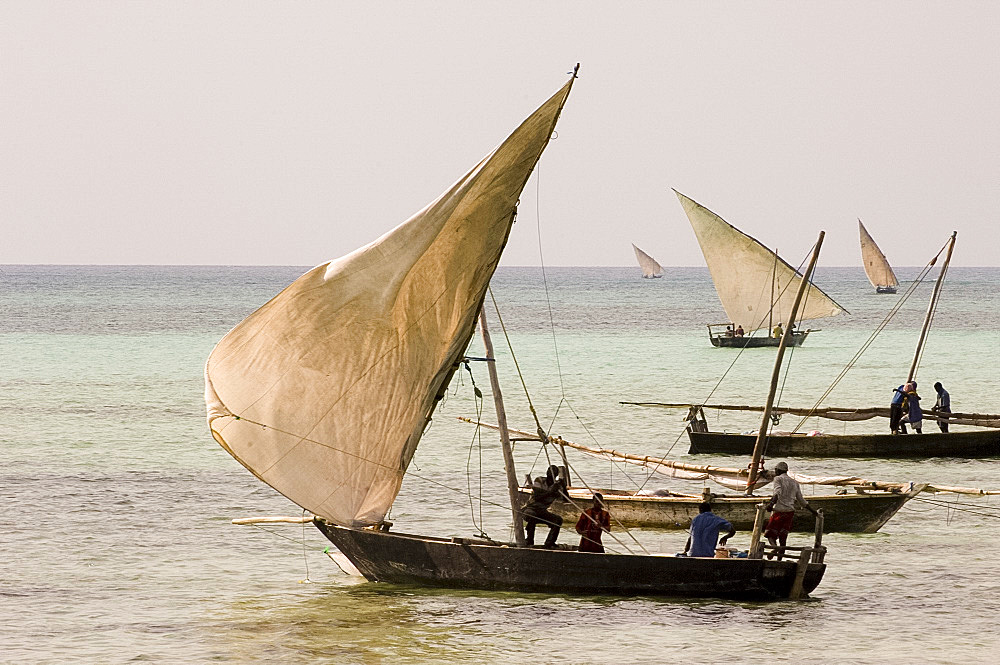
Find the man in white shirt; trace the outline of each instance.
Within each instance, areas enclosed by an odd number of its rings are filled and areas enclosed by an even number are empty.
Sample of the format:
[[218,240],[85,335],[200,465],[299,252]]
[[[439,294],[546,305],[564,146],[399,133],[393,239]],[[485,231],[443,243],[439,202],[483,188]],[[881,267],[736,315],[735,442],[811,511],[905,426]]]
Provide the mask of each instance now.
[[767,511],[773,511],[771,516],[765,528],[764,535],[771,546],[784,548],[791,528],[796,507],[804,507],[814,515],[819,513],[805,500],[798,482],[791,478],[788,474],[788,464],[782,461],[776,464],[773,482],[773,493],[766,507]]

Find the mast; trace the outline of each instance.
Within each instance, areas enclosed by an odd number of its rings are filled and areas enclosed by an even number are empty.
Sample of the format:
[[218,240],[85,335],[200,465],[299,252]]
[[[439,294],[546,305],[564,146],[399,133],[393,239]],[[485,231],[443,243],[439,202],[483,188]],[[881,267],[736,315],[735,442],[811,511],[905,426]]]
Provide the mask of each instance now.
[[519,486],[516,475],[502,395],[497,374],[493,345],[489,334],[486,315],[484,306],[480,311],[480,325],[485,348],[489,376],[499,428],[510,501],[513,519],[515,542],[518,547],[524,547],[527,543],[524,531],[518,492]]
[[821,231],[807,269],[801,281],[789,314],[787,325],[785,326],[777,352],[768,395],[764,410],[761,426],[755,444],[747,484],[747,495],[751,493],[758,475],[757,470],[762,454],[772,407],[780,375],[784,351],[791,337],[791,325],[795,320],[800,303],[809,284],[811,276],[815,267],[825,235],[825,231]]
[[909,372],[907,382],[912,381],[915,377],[917,366],[922,352],[922,348],[933,317],[940,291],[947,272],[957,235],[957,231],[953,231],[949,243],[945,260],[942,266],[932,294]]

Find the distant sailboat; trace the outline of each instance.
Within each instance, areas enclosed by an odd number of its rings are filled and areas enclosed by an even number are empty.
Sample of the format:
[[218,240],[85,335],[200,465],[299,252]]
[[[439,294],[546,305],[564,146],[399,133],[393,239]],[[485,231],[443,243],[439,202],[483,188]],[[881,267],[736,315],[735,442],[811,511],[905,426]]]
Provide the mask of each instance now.
[[864,267],[869,280],[878,293],[886,293],[893,294],[897,293],[898,281],[886,258],[864,226],[859,218],[860,243]]
[[658,278],[662,277],[663,270],[661,265],[649,255],[635,245],[632,244],[638,263],[642,270],[643,278]]
[[[736,347],[778,346],[781,338],[769,335],[772,324],[786,320],[802,277],[794,268],[757,240],[735,228],[713,212],[675,190],[699,242],[721,303],[730,320],[729,324],[713,324],[708,326],[713,346]],[[834,316],[846,310],[815,285],[810,284],[797,320],[802,321]],[[795,331],[788,344],[800,346],[810,331]],[[735,336],[732,331],[745,326],[747,337]],[[765,334],[755,335],[751,333],[765,327]],[[723,326],[729,326],[726,332],[716,331]]]

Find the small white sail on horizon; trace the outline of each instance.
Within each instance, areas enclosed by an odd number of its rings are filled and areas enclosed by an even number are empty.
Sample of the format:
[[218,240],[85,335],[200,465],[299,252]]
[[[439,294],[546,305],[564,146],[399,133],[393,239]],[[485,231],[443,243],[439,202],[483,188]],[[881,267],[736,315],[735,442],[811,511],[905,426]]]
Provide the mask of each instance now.
[[[733,324],[744,326],[749,332],[768,325],[769,320],[786,321],[802,277],[796,270],[760,242],[731,225],[715,213],[682,194],[674,190],[694,230],[724,310]],[[798,320],[811,320],[833,316],[847,311],[815,285],[810,283],[799,312]]]
[[642,271],[643,278],[658,278],[662,276],[663,272],[662,266],[652,257],[639,248],[633,243],[632,245],[639,265]]
[[876,290],[886,291],[893,290],[898,286],[898,281],[888,261],[859,218],[860,243],[864,268],[869,281]]
[[312,514],[344,527],[379,524],[394,501],[417,445],[472,336],[484,296],[510,232],[521,191],[549,141],[574,78],[527,118],[504,142],[436,200],[408,220],[365,247],[307,272],[230,331],[212,351],[205,368],[208,423],[214,439],[254,475]]

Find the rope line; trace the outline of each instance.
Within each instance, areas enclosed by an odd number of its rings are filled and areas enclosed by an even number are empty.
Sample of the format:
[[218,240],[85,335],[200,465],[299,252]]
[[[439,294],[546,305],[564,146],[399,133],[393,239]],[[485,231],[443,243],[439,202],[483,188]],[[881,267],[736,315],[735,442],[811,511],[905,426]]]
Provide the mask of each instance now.
[[901,309],[903,305],[913,294],[930,272],[947,245],[947,243],[924,267],[878,325],[869,337],[831,383],[821,396],[815,402],[808,413],[802,417],[792,430],[792,433],[796,433],[815,412],[847,374],[857,363],[861,357]]

